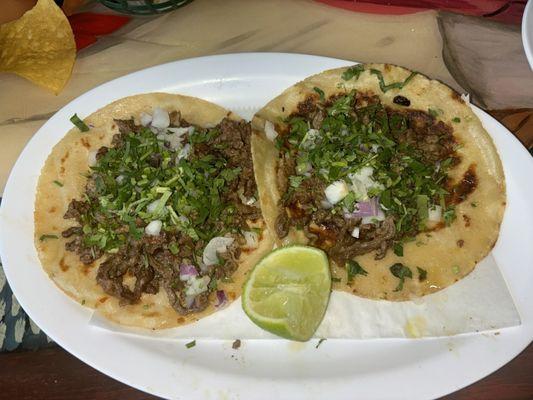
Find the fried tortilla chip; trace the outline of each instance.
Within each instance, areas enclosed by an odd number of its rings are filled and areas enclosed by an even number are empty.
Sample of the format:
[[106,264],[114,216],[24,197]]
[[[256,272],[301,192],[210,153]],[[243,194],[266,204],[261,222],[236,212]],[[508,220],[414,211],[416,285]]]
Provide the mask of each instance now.
[[53,0],[39,0],[33,9],[27,12],[19,19],[0,26],[0,71],[14,73],[52,91],[57,94],[62,90],[71,75],[76,53],[76,47],[72,30],[66,17]]

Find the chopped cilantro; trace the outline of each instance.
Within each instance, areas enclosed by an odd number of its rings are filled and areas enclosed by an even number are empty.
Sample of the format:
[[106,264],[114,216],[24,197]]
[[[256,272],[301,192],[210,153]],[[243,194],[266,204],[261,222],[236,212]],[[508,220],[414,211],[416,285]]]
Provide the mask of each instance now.
[[470,204],[472,208],[476,208],[477,207],[477,203],[475,202],[471,202]]
[[341,77],[344,80],[350,80],[355,77],[356,81],[359,77],[360,75],[364,70],[364,66],[361,64],[359,64],[354,66],[350,67],[344,71]]
[[83,299],[81,301],[81,305],[85,305],[86,301],[87,300]]
[[196,340],[193,340],[193,341],[186,343],[185,346],[188,350],[189,349],[196,346]]
[[395,292],[400,291],[403,289],[404,282],[406,278],[408,278],[412,279],[412,271],[401,263],[395,263],[389,268],[392,275],[396,277],[400,280],[397,287],[396,286]]
[[303,180],[304,180],[304,177],[302,176],[290,176],[289,178],[290,186],[294,188],[298,188]]
[[313,90],[320,95],[319,96],[319,97],[321,101],[324,101],[325,99],[325,94],[323,90],[317,87],[314,87]]
[[328,339],[322,338],[320,338],[315,347],[317,349],[323,342],[327,340]]
[[74,114],[70,119],[70,120],[81,132],[85,132],[89,131],[89,127],[76,115],[78,114]]
[[380,88],[384,93],[391,89],[401,89],[410,82],[417,73],[416,72],[412,72],[403,82],[394,82],[389,84],[385,84],[383,75],[381,71],[374,69],[370,69],[371,74],[376,75],[379,81],[379,84]]
[[168,247],[171,253],[175,255],[177,255],[179,252],[179,248],[176,242],[172,242]]
[[452,120],[452,122],[456,123],[460,123],[461,121],[462,120],[458,117],[454,117]]
[[454,274],[459,274],[460,270],[460,267],[458,265],[454,265],[453,267],[452,265],[452,270]]
[[419,281],[423,281],[427,279],[427,272],[426,270],[419,267],[417,267],[418,275],[418,277]]
[[53,183],[58,186],[61,187],[65,186],[59,181],[55,180],[54,179]]
[[400,257],[402,257],[404,253],[403,252],[403,244],[400,242],[398,242],[393,245],[393,250],[396,255]]
[[450,226],[452,222],[456,219],[455,207],[454,206],[450,206],[449,208],[444,211],[443,216],[446,226]]
[[59,237],[57,235],[53,234],[42,234],[39,239],[40,241],[44,241],[50,239],[58,239]]
[[331,277],[331,281],[334,282],[341,282],[341,278],[335,277]]
[[428,113],[433,117],[437,117],[439,114],[437,110],[430,108],[428,108]]
[[352,282],[356,275],[361,275],[365,276],[369,273],[361,267],[359,263],[353,260],[351,260],[346,263],[347,276],[347,280],[348,282]]

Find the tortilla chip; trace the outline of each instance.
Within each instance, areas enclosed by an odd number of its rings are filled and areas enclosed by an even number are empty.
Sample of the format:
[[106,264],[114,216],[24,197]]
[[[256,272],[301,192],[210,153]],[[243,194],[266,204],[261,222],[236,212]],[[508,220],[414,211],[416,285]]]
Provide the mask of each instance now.
[[70,77],[75,59],[76,49],[74,38],[69,22],[59,7],[51,0],[39,0],[33,9],[27,12],[19,19],[0,26],[0,71],[14,73],[52,91],[57,94],[61,91]]

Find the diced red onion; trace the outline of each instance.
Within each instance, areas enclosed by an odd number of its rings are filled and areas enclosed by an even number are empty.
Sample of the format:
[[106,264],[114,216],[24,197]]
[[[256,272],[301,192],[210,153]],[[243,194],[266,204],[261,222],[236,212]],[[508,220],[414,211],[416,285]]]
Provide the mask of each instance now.
[[227,302],[227,297],[224,291],[222,290],[217,290],[216,292],[217,302],[214,306],[218,308],[224,306]]
[[185,281],[192,277],[194,277],[198,275],[198,273],[194,265],[190,264],[184,264],[180,265],[180,280]]
[[355,217],[370,217],[377,216],[380,210],[379,200],[376,196],[368,201],[362,202],[358,202],[356,206],[356,210],[351,214]]

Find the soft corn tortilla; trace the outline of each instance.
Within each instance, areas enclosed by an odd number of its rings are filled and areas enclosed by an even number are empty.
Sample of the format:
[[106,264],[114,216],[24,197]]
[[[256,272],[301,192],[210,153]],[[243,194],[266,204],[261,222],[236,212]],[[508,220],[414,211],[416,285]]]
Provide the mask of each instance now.
[[[332,264],[333,275],[343,279],[341,283],[334,283],[334,289],[347,291],[368,298],[400,301],[422,296],[443,289],[469,274],[478,262],[490,252],[497,240],[506,202],[504,176],[502,166],[493,141],[471,109],[456,92],[439,82],[418,74],[401,89],[391,89],[384,93],[380,89],[377,76],[370,73],[371,67],[381,71],[386,83],[403,81],[413,72],[404,68],[385,64],[367,64],[358,79],[344,80],[340,77],[347,68],[329,70],[310,77],[296,84],[271,101],[256,114],[252,122],[254,133],[252,140],[252,151],[263,215],[269,228],[274,232],[276,218],[279,212],[277,205],[280,196],[277,179],[278,151],[264,133],[265,120],[271,121],[280,133],[286,128],[285,119],[297,111],[297,105],[309,96],[318,96],[313,88],[318,87],[324,91],[326,98],[335,94],[349,92],[353,89],[379,95],[383,104],[393,108],[402,108],[393,103],[393,98],[399,94],[408,98],[411,102],[409,109],[416,110],[440,109],[444,112],[437,117],[452,127],[455,139],[461,146],[457,152],[462,161],[448,175],[455,181],[459,181],[470,165],[476,165],[477,186],[467,199],[456,206],[456,220],[448,227],[427,233],[421,232],[414,241],[404,244],[404,257],[398,257],[390,249],[384,259],[374,260],[374,251],[354,258],[368,272],[367,276],[357,275],[351,285],[346,285],[346,270]],[[389,272],[389,267],[399,261],[413,270],[413,279],[405,279],[404,290],[394,292],[399,280]],[[303,234],[292,228],[281,244],[307,242]],[[417,279],[416,266],[427,270],[427,280],[421,282]],[[453,117],[460,117],[461,123],[452,123]],[[465,243],[461,248],[457,242],[461,240]]]
[[[68,240],[61,237],[61,232],[75,224],[74,220],[68,220],[63,218],[71,199],[80,197],[84,190],[86,179],[83,175],[89,170],[88,159],[89,153],[98,149],[102,146],[110,146],[113,135],[119,132],[113,120],[135,118],[138,124],[141,112],[151,113],[154,107],[160,107],[169,111],[179,110],[183,118],[192,124],[203,127],[213,127],[225,117],[240,120],[238,116],[214,104],[195,98],[178,95],[161,93],[152,93],[128,97],[114,102],[87,117],[84,122],[91,127],[89,132],[81,132],[75,127],[54,147],[43,168],[38,182],[37,193],[35,201],[35,243],[42,266],[51,279],[66,293],[79,303],[97,310],[108,318],[120,324],[150,329],[169,328],[195,321],[216,311],[213,300],[203,312],[180,316],[169,304],[165,290],[161,288],[157,295],[143,294],[140,303],[134,305],[120,306],[118,299],[105,293],[96,281],[98,266],[106,257],[101,257],[93,265],[85,266],[79,259],[78,255],[65,249],[65,244]],[[232,277],[234,283],[220,283],[219,288],[225,290],[229,301],[235,300],[240,294],[242,284],[248,271],[272,245],[268,232],[264,229],[258,248],[252,251],[243,250],[239,267]],[[41,234],[56,234],[60,239],[39,240]],[[59,187],[53,183],[55,179],[65,186]],[[263,222],[259,220],[258,225],[262,226]]]

